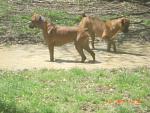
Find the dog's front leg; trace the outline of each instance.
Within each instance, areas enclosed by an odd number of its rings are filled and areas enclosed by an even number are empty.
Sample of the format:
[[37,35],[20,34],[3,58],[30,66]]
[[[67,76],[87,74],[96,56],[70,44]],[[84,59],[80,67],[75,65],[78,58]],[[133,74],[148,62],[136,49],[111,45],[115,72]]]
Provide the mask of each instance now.
[[111,43],[109,42],[107,42],[107,51],[110,52],[111,47]]
[[95,39],[95,35],[93,31],[92,33],[89,34],[91,34],[91,38],[92,42],[91,41],[92,49],[95,49],[94,43]]
[[48,45],[50,57],[50,61],[53,62],[54,60],[54,45]]
[[106,35],[105,31],[102,36],[102,40],[105,40],[107,44],[107,51],[110,52],[112,43],[110,37]]
[[110,52],[111,48],[112,41],[111,43],[111,41],[108,37],[107,42],[107,51]]
[[107,41],[107,51],[110,52],[111,48],[112,45],[113,47],[113,51],[116,52],[116,45],[114,40],[110,39]]
[[116,49],[116,45],[114,40],[110,41],[112,42],[114,52],[118,51]]

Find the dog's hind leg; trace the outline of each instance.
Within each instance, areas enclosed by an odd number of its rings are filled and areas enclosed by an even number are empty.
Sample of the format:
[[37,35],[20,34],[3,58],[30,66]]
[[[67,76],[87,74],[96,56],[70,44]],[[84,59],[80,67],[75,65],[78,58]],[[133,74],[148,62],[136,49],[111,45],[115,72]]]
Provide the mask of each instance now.
[[83,49],[78,42],[75,42],[75,47],[79,54],[80,54],[81,58],[81,62],[84,63],[86,59],[86,57],[83,51]]
[[91,38],[92,42],[91,41],[92,49],[95,49],[94,43],[95,39],[95,33],[93,32],[91,33],[90,34]]
[[89,42],[85,43],[83,48],[88,52],[89,52],[93,59],[93,62],[95,62],[95,54],[90,48],[88,43]]

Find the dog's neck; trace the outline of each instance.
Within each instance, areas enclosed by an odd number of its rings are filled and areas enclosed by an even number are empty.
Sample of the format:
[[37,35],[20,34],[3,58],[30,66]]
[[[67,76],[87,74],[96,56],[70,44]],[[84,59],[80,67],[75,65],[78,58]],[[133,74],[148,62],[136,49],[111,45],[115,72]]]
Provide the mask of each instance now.
[[41,27],[45,41],[47,42],[48,40],[48,22],[46,20],[43,25]]
[[41,28],[43,33],[44,38],[46,42],[49,41],[50,41],[50,35],[51,37],[50,33],[51,34],[50,32],[55,26],[53,23],[49,22],[46,21]]

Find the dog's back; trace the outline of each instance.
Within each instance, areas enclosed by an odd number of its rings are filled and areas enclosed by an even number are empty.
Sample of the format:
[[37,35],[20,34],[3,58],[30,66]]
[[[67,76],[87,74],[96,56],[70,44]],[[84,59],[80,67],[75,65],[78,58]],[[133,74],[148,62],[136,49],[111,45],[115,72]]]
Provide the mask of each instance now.
[[93,34],[93,33],[97,35],[101,36],[103,31],[105,28],[105,22],[101,20],[97,17],[87,16],[84,14],[82,16],[82,20],[80,21],[79,26],[82,28],[88,28],[88,30],[89,34]]
[[66,43],[72,42],[75,41],[79,40],[77,39],[77,35],[78,37],[80,34],[80,38],[84,38],[82,39],[87,38],[87,40],[89,36],[88,33],[87,33],[85,28],[81,28],[78,26],[71,27],[67,26],[63,26],[55,25],[57,26],[52,27],[54,26],[49,26],[50,31],[48,31],[49,33],[49,37],[54,41],[56,46],[60,46]]

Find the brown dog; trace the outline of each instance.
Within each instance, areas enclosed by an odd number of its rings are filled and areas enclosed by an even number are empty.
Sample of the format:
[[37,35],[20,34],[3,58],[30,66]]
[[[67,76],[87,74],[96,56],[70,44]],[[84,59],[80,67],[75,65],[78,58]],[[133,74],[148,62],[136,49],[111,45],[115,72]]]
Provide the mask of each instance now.
[[113,45],[113,49],[115,53],[116,52],[115,37],[114,37],[118,32],[122,32],[127,33],[128,31],[129,26],[130,22],[129,20],[125,18],[121,18],[107,21],[103,21],[95,17],[87,16],[84,14],[82,15],[83,17],[79,25],[82,28],[88,28],[88,31],[91,37],[92,41],[92,47],[94,50],[94,45],[95,35],[96,35],[102,38],[102,40],[108,41],[107,42],[107,51],[110,51],[111,47],[111,45]]
[[29,27],[32,28],[36,27],[42,29],[44,37],[45,40],[48,46],[50,54],[50,61],[54,61],[54,46],[60,46],[67,43],[72,42],[74,42],[75,46],[75,47],[79,53],[82,59],[81,58],[81,62],[84,62],[86,59],[86,57],[83,51],[83,49],[90,53],[93,59],[94,62],[95,60],[95,53],[90,49],[89,44],[89,38],[88,40],[89,35],[88,34],[85,30],[86,29],[81,29],[78,27],[73,27],[59,26],[55,25],[52,23],[48,23],[46,19],[42,16],[38,14],[34,14],[32,17],[31,23],[30,23]]

